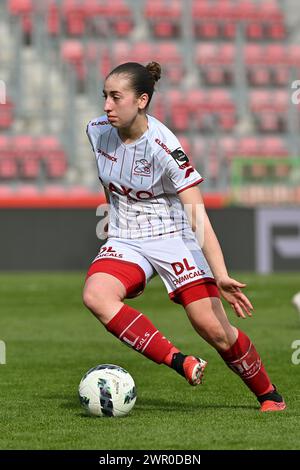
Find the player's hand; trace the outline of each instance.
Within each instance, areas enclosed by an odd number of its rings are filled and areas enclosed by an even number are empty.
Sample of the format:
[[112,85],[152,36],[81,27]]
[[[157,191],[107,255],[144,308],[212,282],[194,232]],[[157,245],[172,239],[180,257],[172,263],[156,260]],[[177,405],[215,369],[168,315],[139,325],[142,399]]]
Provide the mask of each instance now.
[[237,316],[245,319],[247,314],[251,318],[253,307],[250,301],[247,297],[240,289],[246,287],[246,284],[241,283],[229,277],[225,277],[227,278],[222,279],[217,282],[218,287],[222,296],[231,306],[235,312]]

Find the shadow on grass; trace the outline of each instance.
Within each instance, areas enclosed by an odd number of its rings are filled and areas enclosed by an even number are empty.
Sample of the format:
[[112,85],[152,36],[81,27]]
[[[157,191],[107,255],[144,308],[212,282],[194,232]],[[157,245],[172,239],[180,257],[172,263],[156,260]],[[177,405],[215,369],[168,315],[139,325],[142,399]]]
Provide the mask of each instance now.
[[135,408],[138,410],[157,410],[157,409],[169,412],[204,410],[207,409],[221,409],[225,410],[238,409],[242,409],[257,410],[257,406],[253,405],[232,405],[224,403],[213,403],[207,404],[199,403],[198,405],[194,403],[184,403],[181,401],[174,401],[159,399],[148,399],[137,402]]
[[[220,403],[200,404],[199,405],[191,403],[190,404],[179,401],[168,401],[161,399],[146,399],[148,400],[138,401],[135,407],[136,411],[146,411],[146,412],[158,410],[170,413],[176,413],[184,411],[191,412],[207,410],[211,409],[218,410],[257,410],[257,406],[253,405],[232,405],[224,403]],[[79,410],[78,416],[85,417],[84,412],[80,413],[80,404],[75,400],[69,401],[60,404],[60,408],[71,410]]]

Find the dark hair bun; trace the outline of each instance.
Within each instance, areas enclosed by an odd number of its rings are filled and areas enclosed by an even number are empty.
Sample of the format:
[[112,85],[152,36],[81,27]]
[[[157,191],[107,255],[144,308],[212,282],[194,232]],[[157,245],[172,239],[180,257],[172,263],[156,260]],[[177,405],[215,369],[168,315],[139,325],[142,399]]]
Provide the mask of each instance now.
[[145,68],[146,68],[152,77],[155,83],[156,82],[161,78],[161,67],[159,63],[153,61],[153,62],[148,63]]

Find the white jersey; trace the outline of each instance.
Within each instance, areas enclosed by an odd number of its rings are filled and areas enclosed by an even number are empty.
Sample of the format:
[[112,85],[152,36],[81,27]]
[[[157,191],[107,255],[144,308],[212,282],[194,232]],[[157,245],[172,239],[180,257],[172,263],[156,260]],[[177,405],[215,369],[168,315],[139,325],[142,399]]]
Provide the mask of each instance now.
[[186,238],[195,238],[193,234],[178,195],[182,191],[201,182],[202,178],[198,172],[192,167],[177,138],[166,126],[152,116],[147,115],[148,127],[146,131],[139,139],[132,143],[126,144],[120,139],[117,129],[110,125],[105,115],[90,121],[87,127],[87,134],[95,154],[98,170],[99,178],[109,195],[110,210],[109,237],[131,239],[144,239],[160,237],[180,236]]

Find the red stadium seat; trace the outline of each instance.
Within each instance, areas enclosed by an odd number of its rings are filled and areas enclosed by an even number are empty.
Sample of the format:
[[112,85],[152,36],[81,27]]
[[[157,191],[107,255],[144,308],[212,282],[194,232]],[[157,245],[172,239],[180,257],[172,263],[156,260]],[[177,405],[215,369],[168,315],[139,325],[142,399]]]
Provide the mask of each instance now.
[[184,69],[183,58],[180,50],[175,42],[164,42],[157,45],[154,51],[153,58],[163,65],[167,78],[171,84],[175,84],[179,83],[182,79],[184,74]]
[[258,8],[259,14],[262,20],[274,23],[275,22],[283,22],[284,18],[282,9],[279,6],[277,1],[268,0],[260,3]]
[[185,135],[181,134],[177,136],[180,143],[180,144],[187,155],[192,164],[193,163],[193,159],[191,142],[190,141]]
[[289,65],[291,66],[295,66],[300,67],[300,45],[296,44],[290,44],[287,49],[287,60]]
[[251,43],[247,44],[246,45],[244,49],[244,57],[246,65],[254,65],[263,64],[266,58],[265,57],[265,53],[264,49],[261,45],[257,44],[249,44]]
[[285,86],[289,83],[290,79],[290,70],[288,66],[284,66],[278,65],[280,66],[275,66],[273,67],[271,72],[272,76],[272,83],[276,86]]
[[200,21],[196,23],[194,29],[195,35],[199,38],[211,40],[216,39],[221,35],[220,28],[219,24],[217,22],[210,20],[212,21],[203,20],[205,21]]
[[116,66],[124,62],[130,61],[132,60],[131,51],[131,47],[128,41],[120,40],[121,41],[116,41],[113,46],[112,52],[113,60],[113,66]]
[[227,136],[220,139],[220,149],[225,158],[229,158],[229,159],[235,156],[236,152],[237,145],[237,141],[236,138],[229,136]]
[[85,31],[85,13],[84,6],[76,0],[63,0],[62,7],[62,11],[63,17],[65,21],[65,26],[67,34],[73,36],[82,36]]
[[40,170],[40,161],[34,138],[29,135],[17,135],[13,137],[13,147],[15,152],[16,158],[19,163],[19,173],[21,178],[35,179],[39,176]]
[[84,50],[82,42],[78,40],[73,39],[67,40],[62,43],[61,48],[61,57],[65,62],[70,64],[72,68],[75,72],[79,84],[83,83],[86,77],[87,70],[86,68],[86,64],[84,60]]
[[132,49],[131,50],[132,57],[134,57],[136,62],[142,63],[146,63],[151,61],[153,57],[154,51],[153,43],[146,41],[148,42],[139,42],[133,45]]
[[203,65],[210,65],[215,63],[219,63],[219,49],[217,44],[215,43],[202,43],[197,45],[196,44],[195,53],[195,59],[196,63],[202,66]]
[[286,114],[288,109],[288,94],[286,90],[279,90],[275,91],[265,90],[257,90],[250,93],[250,109],[254,114],[258,127],[259,131],[266,132],[281,132],[285,130],[286,126],[287,118]]
[[54,136],[45,136],[38,138],[36,143],[38,151],[45,164],[46,173],[49,178],[60,178],[64,176],[66,172],[67,168],[67,160],[66,155],[58,139]]
[[237,1],[235,15],[236,20],[248,21],[253,20],[258,20],[260,16],[259,14],[259,10],[253,1],[246,0],[242,0],[238,2]]
[[15,179],[18,175],[18,167],[14,151],[11,145],[11,141],[10,137],[4,135],[0,135],[0,179]]
[[269,67],[263,66],[255,66],[248,68],[247,73],[248,82],[252,85],[255,86],[266,86],[270,85],[272,76],[271,71]]
[[9,12],[13,15],[20,15],[30,13],[33,11],[33,1],[31,0],[8,0],[7,4]]
[[270,39],[275,40],[283,40],[286,38],[287,34],[285,25],[283,23],[279,22],[274,23],[270,22],[267,26],[266,31],[267,29],[267,35]]
[[283,44],[269,44],[264,47],[265,63],[278,66],[282,64],[286,64],[287,62],[287,49],[285,45]]
[[227,82],[231,82],[231,80],[227,80],[226,75],[227,77],[226,72],[223,66],[219,66],[218,65],[214,66],[209,66],[204,69],[204,67],[201,71],[201,75],[207,85],[220,86],[226,83]]
[[13,117],[14,105],[10,100],[6,100],[5,104],[0,103],[0,129],[6,129],[10,128],[13,122]]
[[175,129],[180,131],[184,131],[188,128],[189,124],[189,109],[184,97],[182,93],[177,89],[173,90],[172,89],[167,92],[167,97],[169,113],[169,119],[171,127]]
[[152,115],[159,120],[163,122],[165,122],[168,118],[167,110],[167,106],[165,105],[164,98],[163,94],[160,92],[156,92],[153,97],[150,106],[150,114]]
[[256,22],[250,21],[246,26],[246,35],[248,39],[253,40],[261,40],[263,39],[265,34],[264,31],[264,26],[262,23],[255,21]]
[[242,156],[249,157],[253,156],[255,157],[260,155],[261,149],[260,145],[260,141],[257,137],[253,136],[248,136],[250,137],[244,137],[240,139],[237,143],[236,154],[235,156],[239,157]]
[[181,33],[180,28],[181,24],[182,8],[182,3],[178,0],[167,1],[165,0],[147,0],[145,4],[144,13],[145,17],[149,23],[151,29],[154,36],[165,38],[173,37],[177,36]]
[[52,36],[57,36],[60,32],[61,28],[60,15],[60,10],[55,0],[51,0],[48,6],[46,14],[46,18],[47,30],[51,37]]
[[62,43],[61,48],[61,55],[64,61],[74,64],[82,63],[84,55],[83,45],[80,41],[76,40],[67,40]]
[[289,154],[289,152],[285,141],[279,137],[275,136],[271,136],[273,137],[265,137],[265,138],[261,140],[261,154],[265,156],[274,157],[287,157]]
[[229,21],[225,21],[222,25],[221,29],[222,33],[221,34],[224,39],[233,39],[236,37],[237,27],[235,22]]
[[214,85],[231,84],[233,79],[233,64],[235,56],[235,48],[234,44],[228,43],[219,44],[209,43],[207,44],[201,44],[196,47],[196,63],[200,65],[200,70],[201,76],[207,85]]

